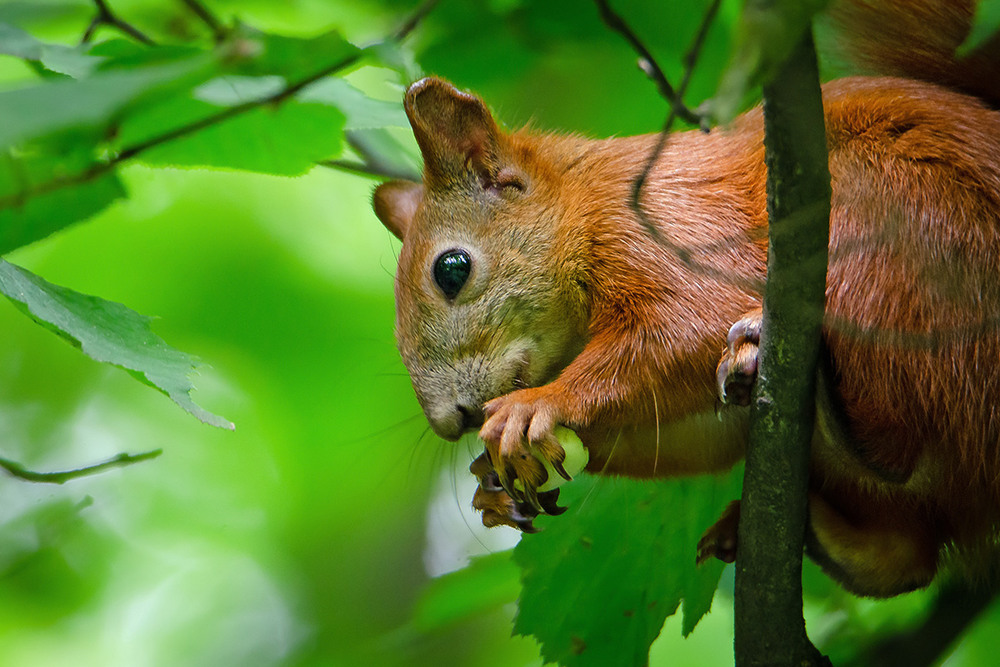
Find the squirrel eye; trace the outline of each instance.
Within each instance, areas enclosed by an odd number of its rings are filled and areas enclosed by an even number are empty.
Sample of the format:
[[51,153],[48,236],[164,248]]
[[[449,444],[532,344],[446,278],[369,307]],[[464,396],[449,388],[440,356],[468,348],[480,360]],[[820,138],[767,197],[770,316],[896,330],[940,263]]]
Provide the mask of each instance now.
[[467,281],[472,269],[472,260],[467,251],[459,249],[443,252],[435,261],[433,268],[433,276],[436,283],[443,293],[449,299],[454,299]]

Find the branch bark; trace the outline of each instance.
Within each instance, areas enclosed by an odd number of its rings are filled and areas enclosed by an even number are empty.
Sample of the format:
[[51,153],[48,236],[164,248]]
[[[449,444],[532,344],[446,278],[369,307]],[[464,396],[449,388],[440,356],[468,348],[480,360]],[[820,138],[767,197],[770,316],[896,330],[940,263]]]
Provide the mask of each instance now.
[[735,599],[735,653],[737,666],[830,664],[807,639],[802,612],[801,565],[807,514],[808,468],[815,404],[815,378],[820,349],[820,329],[823,314],[829,228],[830,184],[822,103],[814,46],[809,32],[771,82],[764,86],[765,145],[768,174],[769,253],[757,382],[754,395],[739,528]]
[[155,46],[155,42],[136,27],[118,17],[111,9],[106,0],[94,0],[97,12],[82,37],[81,43],[89,43],[97,29],[103,24],[114,28],[147,46]]
[[203,4],[198,0],[181,0],[181,2],[205,24],[211,32],[216,43],[222,43],[226,38],[228,31],[219,19]]

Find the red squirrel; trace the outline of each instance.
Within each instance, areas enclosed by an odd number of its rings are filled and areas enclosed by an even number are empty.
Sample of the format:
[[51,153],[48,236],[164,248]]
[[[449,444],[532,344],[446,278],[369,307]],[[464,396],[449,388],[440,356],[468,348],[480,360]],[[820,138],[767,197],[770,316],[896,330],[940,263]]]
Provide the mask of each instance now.
[[[653,238],[630,205],[631,189],[657,139],[655,135],[596,140],[499,128],[482,100],[434,77],[411,84],[403,102],[424,160],[423,183],[392,181],[376,188],[373,206],[378,217],[402,242],[396,282],[396,337],[419,401],[435,433],[449,441],[477,428],[487,451],[471,467],[481,484],[473,500],[486,525],[508,525],[529,531],[538,512],[558,513],[553,491],[537,492],[546,475],[537,455],[559,469],[564,454],[552,430],[562,424],[578,432],[589,453],[588,472],[640,478],[666,477],[727,470],[742,458],[746,442],[748,385],[753,382],[766,256],[765,176],[762,113],[752,109],[724,128],[671,134],[642,191],[641,207],[662,238]],[[823,86],[833,196],[822,370],[811,469],[807,552],[834,578],[854,593],[883,597],[925,586],[933,579],[945,550],[969,562],[985,562],[1000,538],[1000,107],[1000,41],[995,39],[969,58],[953,55],[970,30],[973,0],[838,0],[831,9],[840,47],[878,77],[841,78]],[[734,558],[738,503],[703,538],[698,557]]]

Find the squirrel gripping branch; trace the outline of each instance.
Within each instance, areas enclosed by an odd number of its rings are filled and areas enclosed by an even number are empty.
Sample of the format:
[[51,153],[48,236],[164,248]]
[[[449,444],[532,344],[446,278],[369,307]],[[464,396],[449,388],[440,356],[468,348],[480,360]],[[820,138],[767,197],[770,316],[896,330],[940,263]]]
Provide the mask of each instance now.
[[[751,110],[725,128],[673,134],[649,175],[640,206],[667,244],[652,237],[629,204],[632,185],[641,172],[657,135],[596,140],[500,129],[482,100],[432,77],[412,84],[404,105],[425,161],[423,183],[389,181],[374,192],[374,212],[402,242],[396,285],[398,343],[417,396],[435,433],[450,441],[478,428],[487,450],[471,467],[481,482],[473,502],[487,524],[529,529],[538,512],[557,512],[553,492],[537,492],[547,474],[539,456],[559,470],[565,453],[552,432],[558,424],[575,429],[589,452],[588,472],[645,478],[725,471],[744,456],[749,388],[754,381],[766,252],[765,174],[761,110]],[[824,343],[812,461],[807,552],[834,578],[859,595],[888,596],[925,586],[934,578],[944,549],[974,567],[995,558],[1000,529],[1000,111],[1000,42],[996,39],[965,59],[953,55],[970,30],[973,0],[838,0],[830,10],[843,52],[876,76],[843,78],[823,87],[833,196]],[[739,507],[735,502],[699,544],[699,557],[734,558]]]

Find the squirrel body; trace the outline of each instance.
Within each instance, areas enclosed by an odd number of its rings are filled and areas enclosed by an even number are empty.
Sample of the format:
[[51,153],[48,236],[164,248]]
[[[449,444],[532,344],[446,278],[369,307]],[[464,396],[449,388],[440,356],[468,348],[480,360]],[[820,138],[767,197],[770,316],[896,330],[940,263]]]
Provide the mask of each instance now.
[[[478,427],[488,452],[471,468],[481,481],[474,501],[486,524],[531,528],[530,515],[553,507],[553,498],[534,492],[543,477],[537,454],[558,465],[563,453],[551,430],[560,423],[577,431],[590,453],[590,472],[644,478],[724,471],[742,458],[746,442],[747,409],[717,404],[732,378],[755,373],[761,287],[766,273],[767,227],[762,113],[752,109],[725,128],[671,134],[648,177],[639,204],[660,238],[654,238],[630,204],[633,186],[656,142],[656,135],[598,140],[499,129],[482,101],[436,78],[413,83],[404,103],[425,160],[424,183],[390,182],[377,188],[373,205],[382,222],[403,240],[396,285],[397,339],[418,397],[435,432],[449,440]],[[965,0],[843,0],[833,6],[850,36],[863,36],[874,7],[949,23],[905,25],[897,40],[851,42],[869,65],[900,60],[892,71],[917,77],[847,77],[823,86],[832,187],[831,239],[819,404],[811,472],[809,554],[849,590],[883,597],[926,585],[934,578],[943,548],[975,555],[995,543],[1000,515],[1000,116],[1000,78],[985,80],[970,73],[996,67],[999,59],[980,56],[961,65],[950,54],[968,31],[972,4]],[[699,553],[731,559],[739,507],[735,504],[703,538]],[[934,58],[892,59],[931,29]]]

